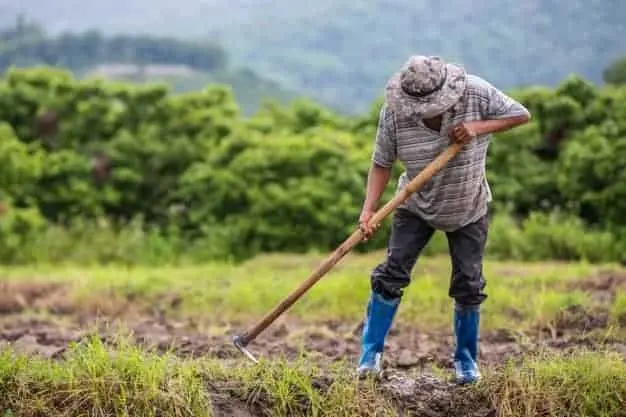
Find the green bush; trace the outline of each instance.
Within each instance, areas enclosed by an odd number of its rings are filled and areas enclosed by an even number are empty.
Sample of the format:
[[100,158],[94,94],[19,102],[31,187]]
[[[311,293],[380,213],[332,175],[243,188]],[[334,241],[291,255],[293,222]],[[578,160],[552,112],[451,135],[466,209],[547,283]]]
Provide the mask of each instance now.
[[616,236],[608,231],[598,230],[587,227],[581,219],[570,214],[533,212],[520,223],[514,221],[512,217],[505,215],[496,215],[492,221],[488,245],[488,252],[490,256],[500,259],[513,259],[527,261],[537,261],[553,259],[570,261],[581,260],[592,262],[611,262],[620,259],[620,242]]
[[46,222],[36,208],[30,208],[22,209],[14,207],[6,203],[2,203],[2,213],[0,216],[0,262],[5,263],[27,263],[34,260],[34,255],[33,251],[39,245],[42,234],[46,228]]
[[[362,117],[346,118],[304,98],[285,108],[269,102],[250,118],[243,118],[229,88],[214,85],[193,93],[171,94],[160,85],[137,86],[93,80],[77,82],[65,71],[40,68],[8,71],[0,81],[0,114],[5,122],[0,125],[0,199],[15,212],[3,222],[4,236],[14,236],[2,244],[4,262],[71,260],[77,262],[177,262],[215,258],[243,259],[266,251],[331,251],[355,230],[364,195],[378,121],[379,99]],[[626,87],[597,87],[574,75],[553,89],[534,87],[513,92],[534,113],[531,124],[495,136],[489,150],[486,174],[492,188],[494,221],[490,239],[493,256],[521,259],[586,259],[594,261],[619,261],[626,228],[626,180],[623,162],[626,157]],[[357,246],[358,252],[383,248],[388,240],[389,218],[371,242]],[[425,254],[447,252],[445,239],[438,233]],[[393,178],[380,203],[386,203],[393,196],[401,165],[395,164]],[[34,218],[31,229],[16,226],[25,216]],[[16,230],[26,230],[24,236],[15,237]],[[40,234],[36,243],[31,243],[33,234]]]

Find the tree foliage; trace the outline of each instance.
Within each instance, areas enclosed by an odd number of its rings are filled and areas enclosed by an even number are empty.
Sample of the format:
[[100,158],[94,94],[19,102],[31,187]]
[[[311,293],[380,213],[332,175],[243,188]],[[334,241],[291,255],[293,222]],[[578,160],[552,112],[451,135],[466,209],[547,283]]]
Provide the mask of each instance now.
[[626,55],[614,61],[604,70],[603,74],[603,78],[606,83],[613,84],[626,84]]
[[[134,231],[138,220],[149,232],[169,233],[188,244],[207,240],[223,246],[225,251],[241,258],[263,251],[329,250],[341,242],[355,227],[364,195],[380,101],[373,103],[369,112],[358,117],[343,117],[309,100],[300,100],[287,107],[270,102],[249,118],[243,117],[231,90],[215,84],[197,92],[175,95],[159,85],[138,85],[97,81],[77,81],[66,71],[40,68],[8,71],[0,82],[0,166],[0,188],[5,224],[0,231],[7,253],[18,249],[23,239],[47,226],[84,228],[102,221]],[[507,213],[526,223],[540,242],[544,224],[552,224],[554,212],[570,216],[567,224],[581,224],[601,230],[604,247],[610,247],[626,228],[626,165],[626,87],[598,87],[579,77],[568,77],[555,88],[528,88],[511,93],[529,107],[534,117],[529,125],[495,136],[489,150],[487,174],[493,192],[495,213]],[[583,251],[571,243],[563,253],[595,253],[587,238]],[[380,232],[363,250],[384,245],[386,235]],[[382,199],[387,202],[396,188],[390,185]],[[569,242],[571,234],[565,226],[559,229]],[[395,174],[402,170],[398,163]]]

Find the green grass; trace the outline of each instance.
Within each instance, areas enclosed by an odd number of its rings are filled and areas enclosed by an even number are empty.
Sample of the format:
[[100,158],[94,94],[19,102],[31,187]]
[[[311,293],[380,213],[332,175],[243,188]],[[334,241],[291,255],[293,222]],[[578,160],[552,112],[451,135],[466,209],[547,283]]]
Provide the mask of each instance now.
[[552,355],[529,358],[520,365],[512,364],[490,374],[485,382],[480,385],[479,389],[499,411],[499,416],[531,417],[540,416],[620,417],[626,415],[626,363],[620,355],[609,352],[597,352],[593,353],[583,351],[570,355]]
[[[166,300],[176,296],[182,301],[175,311],[168,311],[173,315],[218,321],[251,321],[266,313],[305,280],[326,255],[293,256],[285,255],[259,257],[240,265],[214,263],[202,265],[154,268],[109,266],[97,267],[56,266],[52,267],[0,267],[0,280],[53,281],[67,282],[72,288],[71,296],[76,305],[98,305],[99,301],[134,299],[133,304],[147,309],[164,304]],[[584,263],[542,263],[530,264],[487,261],[485,265],[488,299],[484,306],[483,328],[524,327],[545,323],[554,318],[559,311],[572,305],[593,306],[593,300],[585,293],[565,286],[590,275],[598,268]],[[336,320],[359,322],[362,316],[369,291],[369,275],[371,270],[382,258],[382,252],[366,255],[350,255],[332,270],[293,306],[286,315],[309,323]],[[447,256],[422,258],[414,270],[413,281],[407,290],[398,318],[399,322],[431,329],[448,328],[452,303],[447,294],[450,274],[450,262]],[[623,296],[616,308],[623,308]]]
[[[214,416],[215,410],[227,407],[250,411],[251,415],[290,416],[396,416],[395,406],[406,410],[417,405],[395,391],[386,383],[378,385],[371,381],[357,381],[346,364],[337,364],[331,369],[321,369],[303,360],[287,363],[278,361],[229,365],[210,359],[186,360],[167,355],[156,355],[133,346],[122,337],[112,346],[106,346],[96,337],[80,345],[74,345],[67,351],[64,359],[57,361],[24,356],[7,349],[0,351],[0,411],[6,416],[191,416]],[[621,357],[609,353],[581,351],[569,356],[555,354],[529,357],[517,364],[485,370],[485,379],[474,387],[456,388],[440,380],[436,393],[422,392],[428,405],[447,404],[441,415],[458,416],[473,415],[472,411],[496,408],[499,416],[516,417],[553,416],[617,417],[626,415],[623,404],[626,393],[626,364]]]
[[[8,349],[0,352],[0,411],[8,415],[31,416],[209,416],[214,415],[212,409],[221,398],[228,403],[240,402],[253,408],[267,410],[271,415],[310,416],[353,416],[376,410],[379,416],[391,415],[391,409],[384,398],[376,398],[373,385],[370,381],[359,387],[346,368],[335,369],[327,376],[319,369],[302,362],[291,364],[276,362],[253,367],[244,364],[237,367],[227,367],[214,360],[186,360],[167,355],[158,355],[138,349],[121,336],[113,350],[94,337],[84,344],[72,346],[62,361],[54,361],[20,355]],[[319,383],[330,381],[322,390]]]
[[610,318],[613,323],[617,325],[626,329],[626,293],[622,292],[617,294],[614,302],[610,309]]
[[328,370],[321,369],[303,360],[293,363],[280,361],[264,362],[258,367],[227,368],[211,362],[206,364],[209,378],[216,382],[217,386],[224,388],[230,387],[230,394],[236,398],[244,399],[248,403],[255,403],[274,416],[344,416],[367,415],[394,416],[391,402],[377,392],[373,381],[357,382],[351,369],[344,364],[339,364]]
[[211,406],[199,371],[188,362],[168,356],[150,355],[122,340],[116,351],[111,352],[98,338],[92,338],[87,344],[72,346],[65,360],[59,362],[19,355],[9,350],[0,353],[0,411],[5,410],[5,415],[28,416],[75,416],[79,415],[102,416],[108,415],[121,416],[193,416],[206,415]]
[[[369,381],[359,382],[354,379],[352,363],[344,362],[322,365],[303,358],[294,360],[262,360],[259,367],[243,361],[221,361],[215,358],[188,359],[168,354],[157,354],[122,337],[107,346],[97,336],[68,349],[64,359],[50,360],[22,355],[0,347],[0,416],[216,416],[216,408],[229,415],[246,412],[256,416],[396,416],[396,407],[407,410],[417,405],[416,398],[397,395],[388,385],[378,386]],[[180,307],[166,311],[168,317],[191,317],[217,326],[243,320],[251,323],[275,305],[309,275],[326,255],[265,255],[238,265],[224,263],[156,268],[111,266],[83,267],[68,265],[0,268],[0,280],[19,282],[63,282],[71,287],[70,297],[77,310],[130,300],[133,306],[147,310],[162,307],[172,296],[181,299]],[[578,351],[569,355],[553,353],[515,358],[516,363],[483,368],[485,379],[475,387],[460,389],[448,385],[449,369],[440,374],[436,393],[423,392],[426,401],[450,417],[470,415],[474,411],[495,407],[500,417],[577,416],[593,417],[626,416],[621,404],[626,397],[626,363],[622,356],[605,352]],[[500,328],[519,330],[550,322],[566,307],[577,304],[592,308],[598,303],[591,295],[575,288],[576,282],[588,278],[601,267],[583,263],[525,263],[490,261],[484,263],[490,297],[484,307],[483,329]],[[369,289],[369,272],[382,258],[382,252],[365,255],[350,254],[286,314],[314,327],[327,320],[358,323],[363,313]],[[450,270],[448,257],[425,257],[418,262],[398,320],[428,330],[449,330],[452,302],[447,295]],[[626,313],[626,298],[620,293],[611,305],[602,306],[614,322],[621,323]]]

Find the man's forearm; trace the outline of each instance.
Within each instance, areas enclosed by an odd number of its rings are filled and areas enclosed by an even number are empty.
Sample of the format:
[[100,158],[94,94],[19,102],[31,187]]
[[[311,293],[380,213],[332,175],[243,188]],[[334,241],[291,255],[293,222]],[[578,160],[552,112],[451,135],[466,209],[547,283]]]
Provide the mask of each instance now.
[[529,116],[524,115],[505,119],[501,119],[483,120],[477,123],[476,130],[476,134],[481,135],[502,132],[513,128],[520,125],[527,123],[529,120]]
[[374,211],[376,210],[378,203],[386,187],[391,176],[391,168],[384,168],[373,163],[370,169],[368,176],[366,196],[363,206],[363,210]]

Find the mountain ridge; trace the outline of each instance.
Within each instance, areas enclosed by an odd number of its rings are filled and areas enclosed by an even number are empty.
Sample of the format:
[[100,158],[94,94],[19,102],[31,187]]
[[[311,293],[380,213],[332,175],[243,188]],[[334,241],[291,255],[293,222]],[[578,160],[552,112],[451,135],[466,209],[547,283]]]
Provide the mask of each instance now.
[[501,1],[485,0],[471,4],[461,0],[449,0],[446,4],[433,0],[374,0],[366,4],[337,0],[318,0],[313,7],[308,3],[279,0],[267,3],[256,0],[204,1],[180,0],[174,5],[163,0],[146,0],[79,3],[72,0],[59,0],[53,5],[41,5],[37,0],[23,0],[17,5],[8,0],[0,0],[0,11],[4,19],[14,18],[20,11],[40,22],[50,31],[77,30],[96,28],[109,33],[149,33],[182,37],[210,38],[221,43],[237,65],[249,68],[279,82],[287,88],[303,93],[343,111],[356,112],[367,110],[372,100],[381,95],[385,81],[412,53],[439,55],[463,65],[471,72],[478,73],[502,88],[509,89],[534,84],[554,85],[571,73],[577,73],[594,82],[601,82],[602,71],[615,58],[626,53],[626,3],[619,0],[572,0],[565,2],[546,0]]

